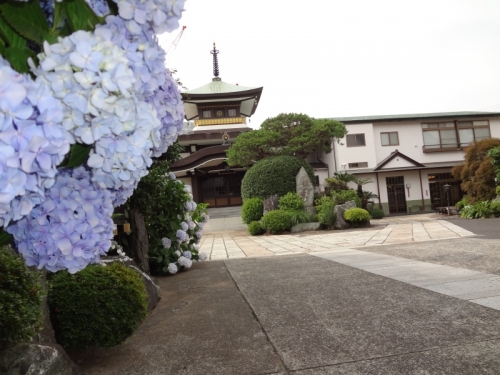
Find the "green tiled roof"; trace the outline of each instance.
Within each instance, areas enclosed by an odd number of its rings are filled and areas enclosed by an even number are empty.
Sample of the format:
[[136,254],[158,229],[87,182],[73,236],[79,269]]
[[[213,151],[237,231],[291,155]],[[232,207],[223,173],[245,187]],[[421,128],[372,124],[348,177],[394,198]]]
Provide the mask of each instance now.
[[429,113],[410,114],[392,115],[365,116],[353,117],[334,117],[330,118],[346,123],[359,123],[380,122],[393,121],[431,119],[442,119],[456,117],[481,117],[488,116],[492,117],[496,116],[500,116],[500,112],[480,112],[464,111],[462,112],[451,112]]

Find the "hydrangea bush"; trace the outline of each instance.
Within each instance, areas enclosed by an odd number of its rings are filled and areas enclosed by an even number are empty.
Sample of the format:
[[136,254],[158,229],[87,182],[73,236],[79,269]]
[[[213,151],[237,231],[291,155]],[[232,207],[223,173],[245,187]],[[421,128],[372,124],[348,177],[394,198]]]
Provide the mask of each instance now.
[[[184,115],[182,101],[176,84],[164,64],[165,52],[158,43],[156,34],[175,30],[182,15],[184,0],[81,0],[63,1],[29,0],[0,3],[0,225],[7,231],[0,234],[0,243],[9,243],[13,237],[17,248],[28,264],[52,271],[68,269],[72,274],[97,261],[109,249],[114,225],[111,220],[112,208],[124,204],[152,164],[152,157],[158,157],[174,143],[181,128]],[[191,204],[192,212],[196,216],[196,207]],[[190,264],[182,259],[183,267]]]
[[209,219],[206,210],[206,204],[196,204],[191,193],[191,187],[176,179],[175,175],[168,170],[168,163],[159,161],[154,163],[148,175],[140,183],[129,203],[132,207],[139,207],[144,216],[148,233],[149,251],[149,259],[151,272],[157,274],[174,274],[183,269],[189,269],[194,261],[207,261],[207,254],[198,252],[204,226]]

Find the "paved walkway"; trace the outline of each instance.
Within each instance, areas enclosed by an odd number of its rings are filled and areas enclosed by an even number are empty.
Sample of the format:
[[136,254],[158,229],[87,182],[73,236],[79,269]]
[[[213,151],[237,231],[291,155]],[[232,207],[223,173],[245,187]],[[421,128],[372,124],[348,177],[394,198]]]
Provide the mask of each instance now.
[[[226,260],[194,264],[190,271],[159,278],[163,298],[157,307],[125,344],[107,350],[96,348],[70,354],[87,375],[211,375],[250,375],[419,374],[498,374],[500,367],[500,251],[498,220],[483,220],[477,237],[460,225],[472,228],[468,222],[439,220],[427,215],[390,218],[371,229],[276,236],[250,237],[242,233],[212,233],[211,247],[212,259],[224,249]],[[263,251],[270,255],[286,255],[261,257]],[[245,255],[246,259],[227,259]]]
[[[221,215],[222,210],[209,212],[211,219],[205,229],[205,234],[201,243],[201,251],[206,252],[212,260],[263,256],[284,255],[296,253],[306,253],[349,248],[354,248],[427,241],[458,238],[472,236],[475,234],[447,220],[437,220],[440,216],[433,214],[426,214],[395,217],[379,220],[372,220],[373,227],[366,229],[360,229],[341,231],[323,231],[275,236],[250,236],[241,220],[241,212],[237,208],[233,208],[226,216]],[[222,217],[215,216],[218,212]]]

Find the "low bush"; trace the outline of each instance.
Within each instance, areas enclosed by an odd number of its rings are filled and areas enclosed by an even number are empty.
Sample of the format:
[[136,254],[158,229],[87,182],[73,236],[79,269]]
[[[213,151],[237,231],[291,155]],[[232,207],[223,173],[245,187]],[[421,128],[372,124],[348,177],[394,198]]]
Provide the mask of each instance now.
[[461,200],[456,203],[455,205],[458,210],[462,210],[465,206],[468,206],[468,202],[466,197],[464,196]]
[[292,225],[292,221],[290,213],[286,211],[280,210],[275,210],[266,213],[262,219],[262,224],[265,229],[272,234],[278,234],[291,229]]
[[335,178],[326,178],[325,180],[326,184],[325,189],[325,193],[326,195],[330,195],[336,192],[339,192],[345,190],[349,190],[349,188],[346,182],[339,180]]
[[314,203],[316,207],[317,211],[321,210],[320,209],[320,206],[324,204],[325,203],[331,203],[331,202],[335,203],[335,199],[331,196],[324,195],[316,199],[315,199]]
[[122,342],[134,332],[138,325],[147,315],[147,294],[139,273],[121,263],[113,263],[107,266],[91,265],[74,275],[64,270],[55,274],[50,278],[48,299],[51,319],[58,343],[66,347],[78,347],[83,348],[95,345],[106,347],[114,346]]
[[285,211],[289,214],[292,224],[292,226],[302,223],[307,223],[314,222],[316,219],[316,215],[307,212],[302,210],[288,210],[290,211]]
[[366,223],[369,222],[370,216],[369,212],[367,210],[360,208],[351,208],[353,209],[346,210],[343,215],[345,220],[354,226],[358,226]]
[[263,214],[263,201],[259,198],[250,198],[245,200],[242,206],[242,219],[244,223],[249,224],[254,221],[258,221],[262,218]]
[[280,210],[295,211],[299,211],[304,209],[304,202],[300,195],[297,193],[290,192],[283,196],[279,198],[279,208]]
[[498,197],[499,194],[500,196],[500,186],[497,186],[495,191]]
[[493,214],[493,212],[490,206],[490,201],[479,201],[472,205],[466,206],[460,211],[460,217],[469,219],[488,218]]
[[28,341],[41,328],[42,314],[42,309],[41,305],[44,292],[40,280],[40,273],[31,270],[27,267],[23,258],[19,255],[15,254],[7,246],[0,248],[0,344],[13,343],[23,341]]
[[253,221],[248,225],[248,229],[249,233],[253,236],[264,234],[266,231],[265,229],[259,221]]
[[490,208],[492,212],[492,213],[496,218],[500,217],[500,202],[496,201],[492,201],[490,204]]
[[331,199],[332,200],[324,200],[321,205],[317,206],[318,215],[318,220],[325,228],[331,229],[335,223],[336,216],[334,215],[334,211],[336,204],[335,200]]
[[361,207],[361,200],[355,190],[345,190],[333,194],[333,197],[337,203],[338,205],[343,204],[349,201],[355,201],[357,208]]
[[384,216],[384,212],[382,209],[376,208],[375,207],[370,210],[372,211],[369,211],[371,218],[376,219],[382,219]]

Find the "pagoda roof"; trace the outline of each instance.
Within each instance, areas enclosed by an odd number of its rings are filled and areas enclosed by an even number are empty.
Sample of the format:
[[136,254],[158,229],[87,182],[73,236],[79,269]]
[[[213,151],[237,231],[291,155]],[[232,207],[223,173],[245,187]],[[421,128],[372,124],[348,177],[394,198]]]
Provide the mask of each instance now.
[[250,87],[241,86],[228,83],[221,80],[214,80],[209,83],[195,89],[189,90],[183,93],[184,95],[203,94],[221,94],[238,93],[244,91],[252,91],[258,89],[262,90],[262,88]]

